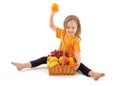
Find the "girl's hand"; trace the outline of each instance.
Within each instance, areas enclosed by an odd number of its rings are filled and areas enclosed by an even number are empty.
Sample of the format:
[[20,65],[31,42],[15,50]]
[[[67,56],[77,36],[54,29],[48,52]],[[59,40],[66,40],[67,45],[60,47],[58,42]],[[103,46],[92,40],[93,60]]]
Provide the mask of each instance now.
[[74,67],[74,68],[76,71],[79,67],[80,66],[76,63]]
[[51,15],[53,15],[58,12],[56,11],[51,11]]

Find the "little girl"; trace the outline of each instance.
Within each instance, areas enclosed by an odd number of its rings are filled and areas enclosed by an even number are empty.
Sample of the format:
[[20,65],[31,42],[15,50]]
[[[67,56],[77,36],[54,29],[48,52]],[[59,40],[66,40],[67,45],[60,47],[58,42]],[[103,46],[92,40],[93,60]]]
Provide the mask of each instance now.
[[[78,65],[76,67],[75,65],[75,70],[81,71],[84,75],[91,77],[95,80],[97,80],[104,76],[105,74],[103,73],[95,72],[87,67],[82,63],[81,64],[80,49],[80,41],[81,27],[80,22],[78,17],[74,15],[71,15],[67,16],[65,20],[64,21],[64,30],[60,28],[55,26],[54,23],[53,18],[54,14],[58,11],[53,11],[52,13],[51,11],[50,20],[50,26],[52,30],[56,32],[56,37],[60,39],[60,44],[58,50],[66,50],[69,54],[69,56],[74,57],[74,58],[76,61]],[[11,62],[19,71],[25,68],[31,68],[36,67],[42,64],[46,64],[47,60],[47,56],[43,56],[45,57],[41,57],[35,60],[24,63],[12,62]]]

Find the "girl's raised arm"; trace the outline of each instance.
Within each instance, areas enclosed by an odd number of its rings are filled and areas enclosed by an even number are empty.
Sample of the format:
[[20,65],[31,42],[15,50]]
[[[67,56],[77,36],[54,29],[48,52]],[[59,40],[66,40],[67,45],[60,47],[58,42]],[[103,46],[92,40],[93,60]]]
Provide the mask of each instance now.
[[56,27],[57,28],[54,24],[54,18],[53,20],[54,14],[57,12],[51,12],[50,17],[50,22],[49,20],[50,24],[50,28],[55,31],[56,31]]
[[56,30],[57,27],[54,25],[54,22],[53,17],[55,13],[59,11],[59,7],[57,3],[53,3],[51,6],[51,12],[52,10],[50,17],[50,28],[54,30],[55,32]]

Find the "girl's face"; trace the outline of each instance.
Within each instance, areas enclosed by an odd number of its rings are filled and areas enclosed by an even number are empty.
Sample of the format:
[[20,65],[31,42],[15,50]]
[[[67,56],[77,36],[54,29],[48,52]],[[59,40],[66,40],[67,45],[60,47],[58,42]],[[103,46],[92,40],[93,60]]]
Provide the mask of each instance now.
[[76,21],[72,20],[67,23],[66,32],[68,35],[69,36],[71,37],[74,36],[77,30],[77,26]]

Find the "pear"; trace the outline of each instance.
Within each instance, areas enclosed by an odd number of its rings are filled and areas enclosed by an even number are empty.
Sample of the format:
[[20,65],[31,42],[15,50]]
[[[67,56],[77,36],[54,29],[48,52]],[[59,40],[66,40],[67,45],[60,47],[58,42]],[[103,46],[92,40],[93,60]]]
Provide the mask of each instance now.
[[68,60],[69,58],[69,62],[75,62],[73,57],[69,57]]
[[58,58],[54,56],[49,56],[49,60],[47,62],[47,66],[48,68],[51,67],[55,66],[59,64],[58,62]]
[[50,58],[49,62],[52,62],[57,61],[58,63],[58,58],[54,56]]
[[48,66],[49,68],[54,67],[59,65],[59,62],[55,61],[53,62],[51,62]]
[[75,65],[75,61],[73,57],[69,57],[68,60],[69,58],[69,65],[74,66]]

